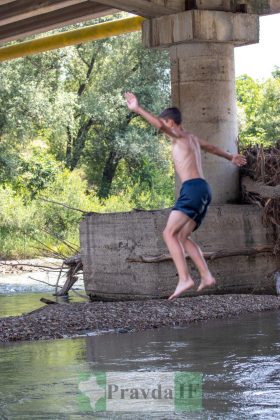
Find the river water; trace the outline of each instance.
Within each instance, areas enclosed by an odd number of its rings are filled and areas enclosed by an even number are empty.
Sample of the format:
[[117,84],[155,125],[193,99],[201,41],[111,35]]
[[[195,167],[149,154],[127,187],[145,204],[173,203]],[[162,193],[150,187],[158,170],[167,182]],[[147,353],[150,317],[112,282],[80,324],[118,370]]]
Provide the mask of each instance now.
[[[269,419],[280,419],[280,313],[275,311],[242,316],[228,320],[218,320],[195,324],[185,328],[165,328],[130,334],[120,334],[108,333],[77,338],[47,341],[0,344],[0,419],[100,419],[105,418],[116,419]],[[107,412],[95,412],[80,384],[93,377],[96,372],[118,372],[135,377],[143,372],[145,376],[176,372],[197,373],[201,379],[202,396],[199,404],[183,412],[141,412],[141,402],[139,412],[133,413]],[[11,310],[23,296],[18,294],[13,297],[14,301],[6,312]],[[2,295],[1,305],[10,297]],[[26,294],[26,299],[33,294]],[[37,294],[33,291],[34,300]]]
[[[70,291],[68,299],[62,298],[57,298],[53,296],[54,288],[48,284],[56,284],[58,273],[54,272],[39,272],[27,273],[20,274],[4,275],[0,276],[0,318],[3,317],[20,315],[37,309],[46,305],[39,300],[43,297],[62,303],[81,301],[86,301],[80,297],[72,291]],[[75,283],[74,288],[78,293],[85,296],[84,288],[82,278],[78,278],[80,279]],[[60,285],[64,284],[65,276],[61,278]]]

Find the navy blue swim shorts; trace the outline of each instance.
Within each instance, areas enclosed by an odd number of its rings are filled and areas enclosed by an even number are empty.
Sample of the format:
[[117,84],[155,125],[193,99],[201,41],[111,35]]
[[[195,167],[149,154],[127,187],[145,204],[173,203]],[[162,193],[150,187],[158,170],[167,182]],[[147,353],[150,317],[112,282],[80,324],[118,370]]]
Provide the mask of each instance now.
[[180,192],[180,195],[174,206],[172,210],[177,210],[182,212],[195,221],[197,224],[194,230],[195,230],[199,227],[207,212],[207,210],[212,198],[210,186],[204,179],[200,178],[195,178],[183,182]]

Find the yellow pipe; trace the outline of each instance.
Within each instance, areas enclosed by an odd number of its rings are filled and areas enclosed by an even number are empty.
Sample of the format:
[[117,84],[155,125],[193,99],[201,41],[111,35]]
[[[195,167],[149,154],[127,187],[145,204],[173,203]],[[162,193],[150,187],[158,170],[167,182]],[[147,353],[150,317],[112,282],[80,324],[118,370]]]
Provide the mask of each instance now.
[[135,17],[102,23],[80,29],[54,35],[5,47],[0,48],[0,61],[4,61],[39,53],[68,46],[106,38],[132,32],[140,31],[142,22],[146,19],[138,16]]

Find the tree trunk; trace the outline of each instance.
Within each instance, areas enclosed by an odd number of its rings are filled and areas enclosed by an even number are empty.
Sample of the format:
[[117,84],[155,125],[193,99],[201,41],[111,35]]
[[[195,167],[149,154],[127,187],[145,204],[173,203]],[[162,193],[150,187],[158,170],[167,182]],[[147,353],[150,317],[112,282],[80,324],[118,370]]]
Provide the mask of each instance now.
[[74,170],[76,167],[82,154],[85,144],[86,139],[89,131],[91,127],[94,123],[94,121],[93,117],[90,117],[80,128],[76,137],[73,143],[70,164],[69,166],[70,170]]
[[[91,117],[85,122],[81,122],[79,130],[76,138],[73,138],[69,127],[67,127],[67,135],[66,158],[66,164],[69,169],[72,170],[76,167],[82,154],[84,148],[87,135],[90,129],[94,122],[93,117]],[[80,53],[79,48],[76,49],[80,58],[88,68],[85,79],[80,85],[77,94],[79,99],[84,93],[86,89],[91,78],[95,63],[98,50],[95,52],[93,52],[91,59],[89,63],[84,59]],[[79,119],[79,115],[75,115],[75,119]]]
[[67,128],[67,137],[66,154],[66,165],[69,169],[71,165],[72,151],[72,140],[73,142],[71,131],[69,125]]
[[98,197],[101,198],[107,198],[109,195],[113,179],[115,175],[118,164],[120,160],[120,156],[118,156],[117,152],[113,151],[110,151],[110,152],[105,163],[105,164],[102,177],[101,185],[98,192]]

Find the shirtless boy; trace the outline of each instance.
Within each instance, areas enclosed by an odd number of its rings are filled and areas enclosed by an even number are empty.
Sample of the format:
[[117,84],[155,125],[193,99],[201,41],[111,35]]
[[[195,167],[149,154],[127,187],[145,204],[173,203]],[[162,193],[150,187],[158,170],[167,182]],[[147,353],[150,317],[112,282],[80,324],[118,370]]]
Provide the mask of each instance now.
[[174,292],[169,298],[170,301],[178,297],[188,290],[194,287],[194,282],[189,273],[185,258],[185,251],[192,260],[198,269],[201,277],[201,281],[197,290],[200,291],[207,287],[213,286],[216,282],[209,269],[200,248],[190,237],[192,232],[198,228],[206,214],[209,205],[211,201],[211,190],[204,178],[201,162],[201,148],[205,151],[224,158],[228,160],[237,166],[241,166],[246,164],[246,159],[241,154],[230,154],[184,130],[181,124],[182,122],[180,111],[176,108],[169,108],[163,111],[159,117],[154,116],[140,106],[135,95],[127,91],[125,97],[128,108],[141,116],[158,129],[165,133],[170,138],[172,145],[172,152],[175,169],[182,183],[180,195],[168,218],[167,224],[163,233],[163,237],[177,269],[179,278],[178,284]]

